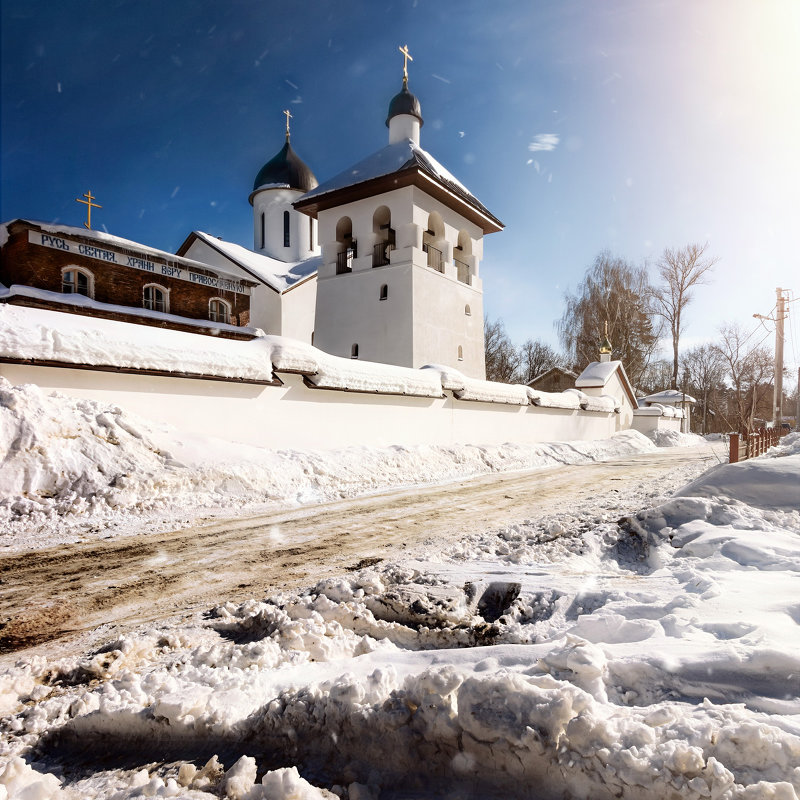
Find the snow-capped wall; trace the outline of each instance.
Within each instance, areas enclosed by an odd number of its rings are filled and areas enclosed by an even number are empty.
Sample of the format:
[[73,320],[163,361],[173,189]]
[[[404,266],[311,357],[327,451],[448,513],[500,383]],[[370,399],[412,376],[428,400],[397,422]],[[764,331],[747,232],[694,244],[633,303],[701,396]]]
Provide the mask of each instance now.
[[471,379],[450,368],[413,369],[331,356],[307,344],[283,337],[265,336],[242,342],[41,310],[0,304],[0,374],[14,384],[31,383],[75,397],[109,402],[150,419],[175,426],[177,430],[260,446],[327,449],[359,445],[372,446],[528,443],[608,438],[621,427],[612,398],[599,400],[574,392],[529,398],[527,388]]

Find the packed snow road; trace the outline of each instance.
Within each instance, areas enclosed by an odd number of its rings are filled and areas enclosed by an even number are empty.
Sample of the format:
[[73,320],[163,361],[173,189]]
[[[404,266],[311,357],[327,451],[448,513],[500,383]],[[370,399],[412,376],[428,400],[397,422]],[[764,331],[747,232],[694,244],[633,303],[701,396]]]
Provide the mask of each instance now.
[[598,513],[608,513],[610,518],[637,510],[624,504],[622,493],[633,486],[655,486],[654,496],[670,489],[664,482],[671,471],[685,476],[689,464],[699,473],[718,462],[721,456],[706,443],[694,447],[661,449],[596,463],[485,475],[468,480],[388,491],[364,497],[285,510],[255,517],[230,519],[170,532],[144,533],[120,539],[86,541],[0,557],[0,651],[6,653],[100,628],[96,636],[111,636],[140,624],[172,616],[187,616],[223,598],[234,601],[300,586],[343,572],[397,557],[406,549],[455,542],[466,534],[594,502]]

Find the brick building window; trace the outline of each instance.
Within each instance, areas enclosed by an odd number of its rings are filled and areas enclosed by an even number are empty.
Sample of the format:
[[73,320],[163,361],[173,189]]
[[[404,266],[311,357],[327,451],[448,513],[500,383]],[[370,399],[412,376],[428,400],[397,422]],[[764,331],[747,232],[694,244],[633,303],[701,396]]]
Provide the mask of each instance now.
[[230,323],[231,309],[230,303],[219,298],[212,298],[209,302],[209,320],[224,323]]
[[72,267],[67,267],[62,270],[62,293],[78,293],[90,298],[94,297],[94,277],[92,273],[84,268]]
[[162,286],[155,284],[148,284],[143,289],[143,308],[165,313],[169,312],[169,290]]

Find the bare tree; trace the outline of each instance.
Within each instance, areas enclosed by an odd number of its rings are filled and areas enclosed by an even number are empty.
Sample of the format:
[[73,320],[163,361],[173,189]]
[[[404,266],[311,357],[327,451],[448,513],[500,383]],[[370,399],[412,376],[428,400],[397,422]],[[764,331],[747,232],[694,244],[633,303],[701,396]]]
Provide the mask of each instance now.
[[579,370],[597,359],[599,345],[604,337],[604,326],[607,321],[610,340],[613,346],[612,356],[622,361],[631,380],[637,384],[648,365],[657,346],[659,330],[653,319],[652,290],[645,270],[634,266],[606,251],[599,254],[574,295],[566,293],[566,308],[557,325],[559,337],[568,357]]
[[549,345],[538,340],[527,339],[519,349],[520,366],[517,381],[525,384],[552,368],[561,364],[562,360],[558,353]]
[[662,283],[654,290],[652,295],[656,312],[662,317],[670,329],[673,347],[673,368],[670,388],[677,388],[679,363],[679,341],[683,325],[682,312],[691,300],[693,287],[704,282],[704,278],[719,259],[705,256],[708,244],[691,244],[679,249],[666,248],[657,265],[658,273]]
[[724,365],[725,374],[731,385],[733,408],[728,410],[727,418],[732,420],[734,427],[739,430],[752,430],[757,412],[768,414],[771,407],[769,403],[769,385],[768,380],[772,375],[774,365],[772,355],[766,348],[759,346],[748,348],[748,337],[738,323],[721,326],[721,339],[716,346]]
[[707,420],[710,400],[717,392],[721,385],[725,371],[725,367],[719,347],[708,344],[703,344],[688,351],[683,359],[684,368],[688,373],[689,381],[694,391],[698,392],[702,397],[702,435],[706,434],[708,429]]
[[512,383],[520,363],[520,356],[506,333],[504,324],[502,320],[491,321],[485,316],[484,323],[486,375],[487,380]]
[[672,368],[671,361],[663,359],[650,360],[648,365],[641,375],[636,388],[648,394],[659,392],[670,387]]

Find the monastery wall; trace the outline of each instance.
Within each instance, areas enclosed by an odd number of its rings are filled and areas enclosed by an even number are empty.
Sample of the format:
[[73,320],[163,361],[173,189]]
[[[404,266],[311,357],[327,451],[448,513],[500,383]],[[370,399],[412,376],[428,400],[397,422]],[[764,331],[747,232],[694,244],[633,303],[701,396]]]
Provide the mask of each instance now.
[[447,390],[441,399],[310,388],[299,374],[276,372],[284,385],[275,386],[232,380],[211,380],[92,369],[79,369],[0,362],[0,374],[13,384],[35,383],[48,392],[55,390],[70,396],[108,402],[154,421],[166,423],[186,432],[265,447],[330,449],[351,446],[387,446],[519,443],[600,439],[610,437],[619,427],[618,413],[460,400]]

